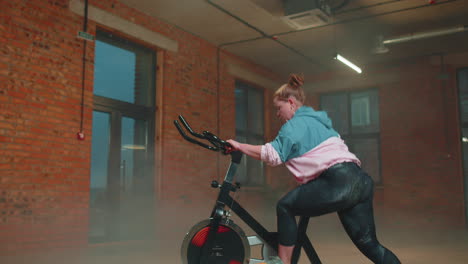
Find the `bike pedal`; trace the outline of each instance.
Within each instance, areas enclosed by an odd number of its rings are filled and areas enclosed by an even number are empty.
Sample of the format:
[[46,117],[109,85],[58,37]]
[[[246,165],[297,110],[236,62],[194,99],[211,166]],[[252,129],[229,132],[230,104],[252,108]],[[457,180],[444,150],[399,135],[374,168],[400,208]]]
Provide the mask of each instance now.
[[261,239],[254,235],[255,236],[248,236],[247,238],[250,246],[261,245],[265,243],[261,240]]
[[283,264],[282,260],[278,257],[272,257],[271,259],[266,261],[267,262],[261,262],[257,264]]

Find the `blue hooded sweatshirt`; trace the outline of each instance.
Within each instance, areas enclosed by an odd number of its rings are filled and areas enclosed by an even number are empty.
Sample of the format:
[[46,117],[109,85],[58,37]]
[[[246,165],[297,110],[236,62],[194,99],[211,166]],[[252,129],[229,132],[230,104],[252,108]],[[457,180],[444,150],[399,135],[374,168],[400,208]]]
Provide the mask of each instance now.
[[282,126],[276,138],[270,143],[277,152],[284,163],[291,159],[299,157],[308,152],[326,140],[331,137],[339,137],[339,135],[332,127],[332,122],[325,111],[316,111],[310,107],[303,106],[297,109],[293,117]]

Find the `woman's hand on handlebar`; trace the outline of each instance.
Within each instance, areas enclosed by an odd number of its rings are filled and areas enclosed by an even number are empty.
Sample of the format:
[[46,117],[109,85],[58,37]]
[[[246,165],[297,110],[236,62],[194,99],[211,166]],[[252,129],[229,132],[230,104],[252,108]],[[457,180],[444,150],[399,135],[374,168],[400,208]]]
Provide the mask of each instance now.
[[236,151],[240,150],[240,143],[234,140],[230,139],[226,140],[226,142],[228,142],[231,146],[233,150],[234,151]]
[[230,139],[226,141],[231,145],[234,150],[240,151],[249,156],[259,160],[261,159],[261,155],[262,145],[253,145],[244,143],[240,143],[234,140]]

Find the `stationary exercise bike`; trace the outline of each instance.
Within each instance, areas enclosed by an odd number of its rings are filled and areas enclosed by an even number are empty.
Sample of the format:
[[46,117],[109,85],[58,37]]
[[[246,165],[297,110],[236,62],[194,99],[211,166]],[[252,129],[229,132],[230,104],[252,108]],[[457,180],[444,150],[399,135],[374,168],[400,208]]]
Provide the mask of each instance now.
[[[240,151],[233,151],[231,144],[204,130],[201,134],[193,131],[185,119],[179,115],[179,120],[185,128],[193,137],[188,136],[184,131],[177,120],[174,120],[174,124],[184,139],[207,149],[231,156],[231,162],[222,184],[212,180],[211,187],[220,189],[213,209],[209,218],[198,223],[191,228],[184,238],[181,249],[182,264],[260,264],[277,255],[278,241],[278,233],[268,231],[249,214],[230,194],[240,189],[240,183],[232,183],[234,175],[243,155]],[[306,233],[309,217],[301,216],[299,221],[298,232],[298,242],[293,250],[292,263],[297,264],[302,247],[312,264],[322,264]],[[230,211],[232,211],[257,234],[253,236],[246,236],[243,230],[232,221]],[[250,258],[250,248],[256,245],[262,245],[262,259],[256,259]],[[211,145],[201,142],[195,138],[208,141]],[[226,207],[232,209],[227,212]]]

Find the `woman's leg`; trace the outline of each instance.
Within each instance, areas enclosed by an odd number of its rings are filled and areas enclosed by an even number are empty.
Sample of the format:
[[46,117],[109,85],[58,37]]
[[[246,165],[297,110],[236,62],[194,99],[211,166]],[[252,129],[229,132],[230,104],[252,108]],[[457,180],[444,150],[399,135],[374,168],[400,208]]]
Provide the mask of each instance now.
[[[373,202],[372,200],[373,194],[371,193],[366,195],[365,199],[353,207],[348,209],[342,210],[338,212],[339,217],[347,233],[353,242],[363,254],[376,264],[400,264],[400,262],[396,256],[389,250],[381,245],[377,239],[373,211]],[[364,177],[364,181],[372,185],[372,181],[368,175],[361,171],[361,177]]]
[[299,193],[300,186],[290,192],[281,199],[277,204],[277,229],[279,234],[278,257],[282,260],[284,264],[290,264],[294,247],[297,239],[297,225],[293,208],[292,208],[296,200]]
[[294,245],[290,246],[286,246],[279,244],[278,253],[279,258],[283,261],[283,264],[290,264],[291,262],[293,251],[295,246]]
[[284,246],[293,246],[297,240],[297,224],[295,216],[299,215],[316,216],[331,212],[335,212],[338,210],[332,205],[336,199],[332,197],[330,190],[326,187],[327,183],[322,179],[318,178],[312,182],[297,187],[288,193],[278,201],[276,209],[277,213],[277,227],[279,235],[279,243]]
[[288,252],[287,248],[293,248],[297,239],[297,224],[295,218],[296,215],[313,216],[317,216],[332,212],[338,212],[341,221],[346,231],[360,251],[364,254],[376,264],[399,264],[400,262],[394,254],[379,243],[376,237],[372,203],[373,195],[373,183],[371,178],[354,163],[343,163],[338,165],[333,166],[316,179],[306,184],[299,186],[287,194],[278,202],[277,207],[278,226],[280,250],[284,253],[282,260],[285,264],[289,264],[288,256],[293,252]]
[[[300,185],[302,186],[297,187],[288,193],[281,199],[278,201],[276,211],[277,209],[277,228],[279,235],[278,257],[282,260],[284,264],[290,264],[295,244],[297,240],[297,224],[295,216],[298,215],[304,205],[303,204],[304,199],[311,201],[313,201],[308,198],[315,199],[312,197],[304,197],[304,185]],[[306,207],[311,207],[314,203]]]
[[338,166],[334,166],[329,170],[316,179],[306,184],[299,186],[288,193],[277,202],[277,221],[279,237],[279,256],[285,264],[289,264],[294,246],[297,240],[297,225],[295,216],[299,215],[312,216],[317,216],[332,212],[336,212],[346,207],[350,203],[349,199],[349,195],[357,178],[352,175],[350,171],[355,171],[359,168],[353,163],[345,163]]

